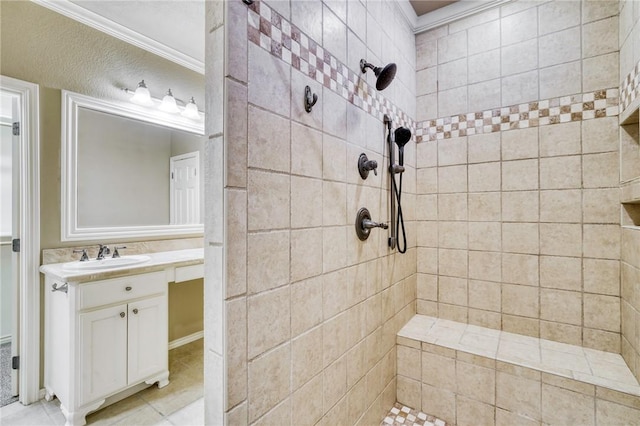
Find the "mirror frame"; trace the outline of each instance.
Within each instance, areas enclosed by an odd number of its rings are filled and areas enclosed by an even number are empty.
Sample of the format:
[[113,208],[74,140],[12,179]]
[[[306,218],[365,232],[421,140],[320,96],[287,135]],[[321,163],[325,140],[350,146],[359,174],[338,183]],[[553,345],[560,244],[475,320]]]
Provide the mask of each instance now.
[[192,225],[168,225],[101,227],[82,227],[78,226],[77,173],[77,160],[78,142],[77,137],[79,108],[84,108],[115,115],[177,130],[182,130],[200,136],[204,136],[204,119],[199,122],[177,115],[170,114],[128,103],[116,103],[62,90],[61,180],[61,241],[105,240],[138,237],[191,236],[204,234],[204,224]]

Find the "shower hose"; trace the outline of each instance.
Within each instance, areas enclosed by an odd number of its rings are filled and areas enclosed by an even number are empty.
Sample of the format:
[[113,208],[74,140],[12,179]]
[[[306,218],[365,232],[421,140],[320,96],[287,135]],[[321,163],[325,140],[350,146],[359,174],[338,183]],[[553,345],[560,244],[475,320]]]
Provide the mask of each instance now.
[[[395,177],[392,177],[392,182],[393,190],[395,194],[397,202],[397,208],[396,229],[397,247],[399,252],[403,254],[406,252],[407,246],[406,232],[401,204],[402,187],[403,173],[401,173],[399,179],[399,186],[396,182]],[[401,246],[400,229],[402,230],[402,239],[403,243]]]

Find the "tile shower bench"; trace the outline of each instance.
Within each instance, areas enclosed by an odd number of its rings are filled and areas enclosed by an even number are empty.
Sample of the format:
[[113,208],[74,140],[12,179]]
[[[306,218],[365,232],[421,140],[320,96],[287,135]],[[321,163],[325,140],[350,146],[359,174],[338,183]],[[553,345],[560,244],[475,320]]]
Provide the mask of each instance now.
[[397,396],[398,402],[445,420],[448,424],[469,425],[537,425],[541,424],[576,425],[640,425],[640,386],[620,355],[582,347],[416,314],[397,334]]

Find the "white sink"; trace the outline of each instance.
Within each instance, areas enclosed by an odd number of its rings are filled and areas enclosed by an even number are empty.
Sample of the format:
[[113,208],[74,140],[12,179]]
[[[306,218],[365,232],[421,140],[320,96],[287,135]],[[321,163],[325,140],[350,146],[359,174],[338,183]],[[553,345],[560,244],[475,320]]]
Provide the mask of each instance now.
[[130,255],[128,256],[124,256],[117,258],[107,258],[100,260],[92,260],[81,262],[79,261],[69,262],[62,265],[63,269],[68,270],[89,270],[112,269],[134,265],[146,262],[150,260],[150,257],[145,255]]

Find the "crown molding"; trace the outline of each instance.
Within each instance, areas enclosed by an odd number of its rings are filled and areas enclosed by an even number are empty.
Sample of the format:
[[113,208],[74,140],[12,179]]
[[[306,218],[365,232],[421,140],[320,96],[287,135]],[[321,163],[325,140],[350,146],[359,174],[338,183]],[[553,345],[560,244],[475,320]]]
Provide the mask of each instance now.
[[196,59],[166,45],[101,16],[69,1],[65,0],[30,0],[33,2],[70,18],[140,48],[199,73],[204,74],[204,63]]
[[513,0],[462,0],[418,17],[408,0],[396,0],[396,4],[407,22],[413,30],[414,34],[418,34],[476,14],[512,1]]

